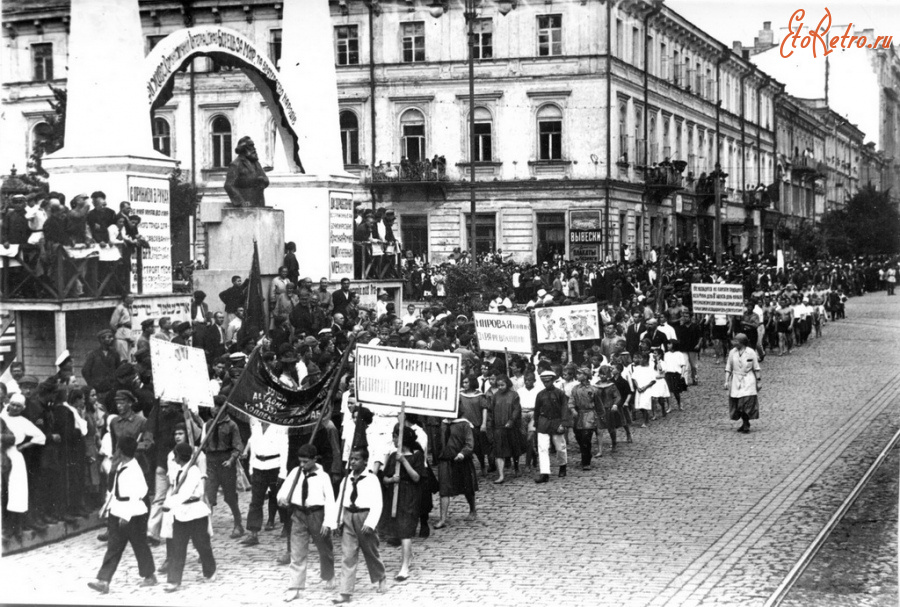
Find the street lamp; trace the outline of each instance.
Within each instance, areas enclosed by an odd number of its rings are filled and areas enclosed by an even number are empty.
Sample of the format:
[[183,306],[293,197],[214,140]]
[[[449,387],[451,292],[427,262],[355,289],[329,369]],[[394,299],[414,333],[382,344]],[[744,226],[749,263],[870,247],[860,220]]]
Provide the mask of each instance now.
[[[464,0],[464,15],[467,25],[468,41],[469,125],[469,129],[470,215],[471,221],[469,239],[469,247],[473,264],[476,260],[476,205],[475,162],[477,147],[475,136],[475,104],[474,81],[474,55],[475,39],[474,26],[476,18],[476,0]],[[445,12],[445,2],[441,0],[434,0],[429,6],[429,14],[435,18],[440,18]],[[517,0],[505,0],[499,2],[498,11],[504,16],[517,6]]]

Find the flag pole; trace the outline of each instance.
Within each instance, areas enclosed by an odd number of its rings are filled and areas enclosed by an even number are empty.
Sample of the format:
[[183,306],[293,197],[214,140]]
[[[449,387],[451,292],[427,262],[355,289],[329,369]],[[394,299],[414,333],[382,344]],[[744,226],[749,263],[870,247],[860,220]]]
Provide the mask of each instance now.
[[[208,431],[206,435],[198,448],[194,452],[191,459],[188,464],[188,467],[195,464],[201,452],[207,445],[213,433]],[[212,428],[218,423],[230,405],[230,393],[225,402],[212,421]],[[243,369],[235,384],[239,383],[241,378],[246,371],[257,352],[260,346],[257,346],[248,358],[247,363]],[[175,494],[179,491],[183,483],[186,479],[186,477],[180,480],[175,489]]]
[[326,397],[326,403],[313,428],[312,434],[307,444],[312,445],[316,435],[321,425],[322,420],[325,416],[326,409],[331,412],[334,395],[340,380],[341,373],[345,365],[356,339],[356,335],[353,335],[347,345],[338,364],[337,370],[328,389]]
[[397,454],[395,460],[395,474],[398,480],[394,487],[392,502],[392,518],[396,518],[397,514],[399,493],[399,480],[401,463],[398,457],[402,456],[403,444],[403,436],[405,428],[405,401],[402,401],[399,419]]

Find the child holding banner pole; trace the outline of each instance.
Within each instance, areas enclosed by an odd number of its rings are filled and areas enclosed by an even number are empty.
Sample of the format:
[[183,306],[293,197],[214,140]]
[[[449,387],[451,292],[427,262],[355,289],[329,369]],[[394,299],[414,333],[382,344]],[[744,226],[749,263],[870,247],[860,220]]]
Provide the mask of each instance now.
[[379,526],[387,538],[400,540],[402,548],[401,567],[394,579],[401,582],[408,579],[412,556],[412,538],[415,533],[420,517],[420,505],[422,486],[421,481],[426,477],[424,452],[416,440],[414,429],[403,426],[405,419],[405,404],[402,405],[399,424],[394,428],[393,437],[397,450],[389,456],[385,466],[383,482],[394,490],[386,493],[390,495],[391,510],[385,509]]

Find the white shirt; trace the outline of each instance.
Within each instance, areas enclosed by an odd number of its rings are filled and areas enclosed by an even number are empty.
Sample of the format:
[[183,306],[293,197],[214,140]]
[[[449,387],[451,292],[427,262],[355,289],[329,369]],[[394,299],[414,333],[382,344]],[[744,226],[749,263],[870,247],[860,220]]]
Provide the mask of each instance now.
[[537,395],[540,391],[536,385],[529,391],[525,386],[516,391],[520,400],[520,404],[522,412],[533,412]]
[[147,495],[148,489],[142,469],[134,458],[126,463],[119,465],[113,473],[115,477],[113,488],[109,496],[109,514],[124,520],[129,521],[134,517],[140,516],[149,512],[143,498]]
[[[170,509],[176,521],[186,522],[209,516],[210,508],[203,500],[205,492],[205,484],[201,470],[195,464],[189,467],[177,465],[168,472],[169,484],[169,495],[165,498],[164,506]],[[179,491],[175,491],[178,481],[185,478]]]
[[658,329],[665,334],[667,338],[671,341],[677,341],[676,333],[674,327],[673,327],[667,323],[663,325],[659,325]]
[[362,509],[370,509],[363,525],[375,529],[381,517],[383,506],[381,485],[376,475],[370,471],[366,470],[357,477],[352,473],[343,480],[339,491],[338,504],[342,504],[345,513],[349,512],[347,508],[351,506],[351,496],[353,492],[353,478],[358,479],[356,485],[357,494],[355,502],[356,507]]
[[413,312],[412,314],[407,314],[402,317],[402,321],[404,325],[413,324],[418,320],[419,316],[417,312]]
[[250,468],[260,470],[281,469],[284,473],[288,450],[288,436],[286,428],[271,424],[263,431],[263,423],[254,418],[251,422],[251,435],[248,442],[250,447]]
[[85,419],[81,415],[79,411],[70,405],[66,402],[61,403],[73,414],[74,420],[80,434],[84,437],[87,433],[87,423]]
[[241,318],[235,317],[228,325],[226,329],[226,343],[229,344],[235,340],[243,322]]
[[[277,498],[279,502],[287,502],[292,505],[309,507],[324,506],[324,524],[333,528],[337,518],[337,508],[330,476],[320,465],[316,464],[314,471],[308,474],[302,471],[300,466],[293,468],[288,474],[278,493]],[[308,492],[305,504],[302,499],[302,485],[305,476],[308,484]],[[293,485],[296,478],[296,486]]]

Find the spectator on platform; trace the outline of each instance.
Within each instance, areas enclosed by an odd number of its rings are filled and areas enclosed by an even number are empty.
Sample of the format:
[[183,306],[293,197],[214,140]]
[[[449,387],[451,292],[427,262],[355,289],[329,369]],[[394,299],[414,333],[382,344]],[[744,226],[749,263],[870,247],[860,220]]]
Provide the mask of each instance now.
[[99,243],[109,243],[109,234],[108,230],[111,225],[115,224],[116,214],[113,210],[107,207],[106,196],[102,191],[96,191],[91,194],[93,208],[87,213],[87,221],[93,240]]

